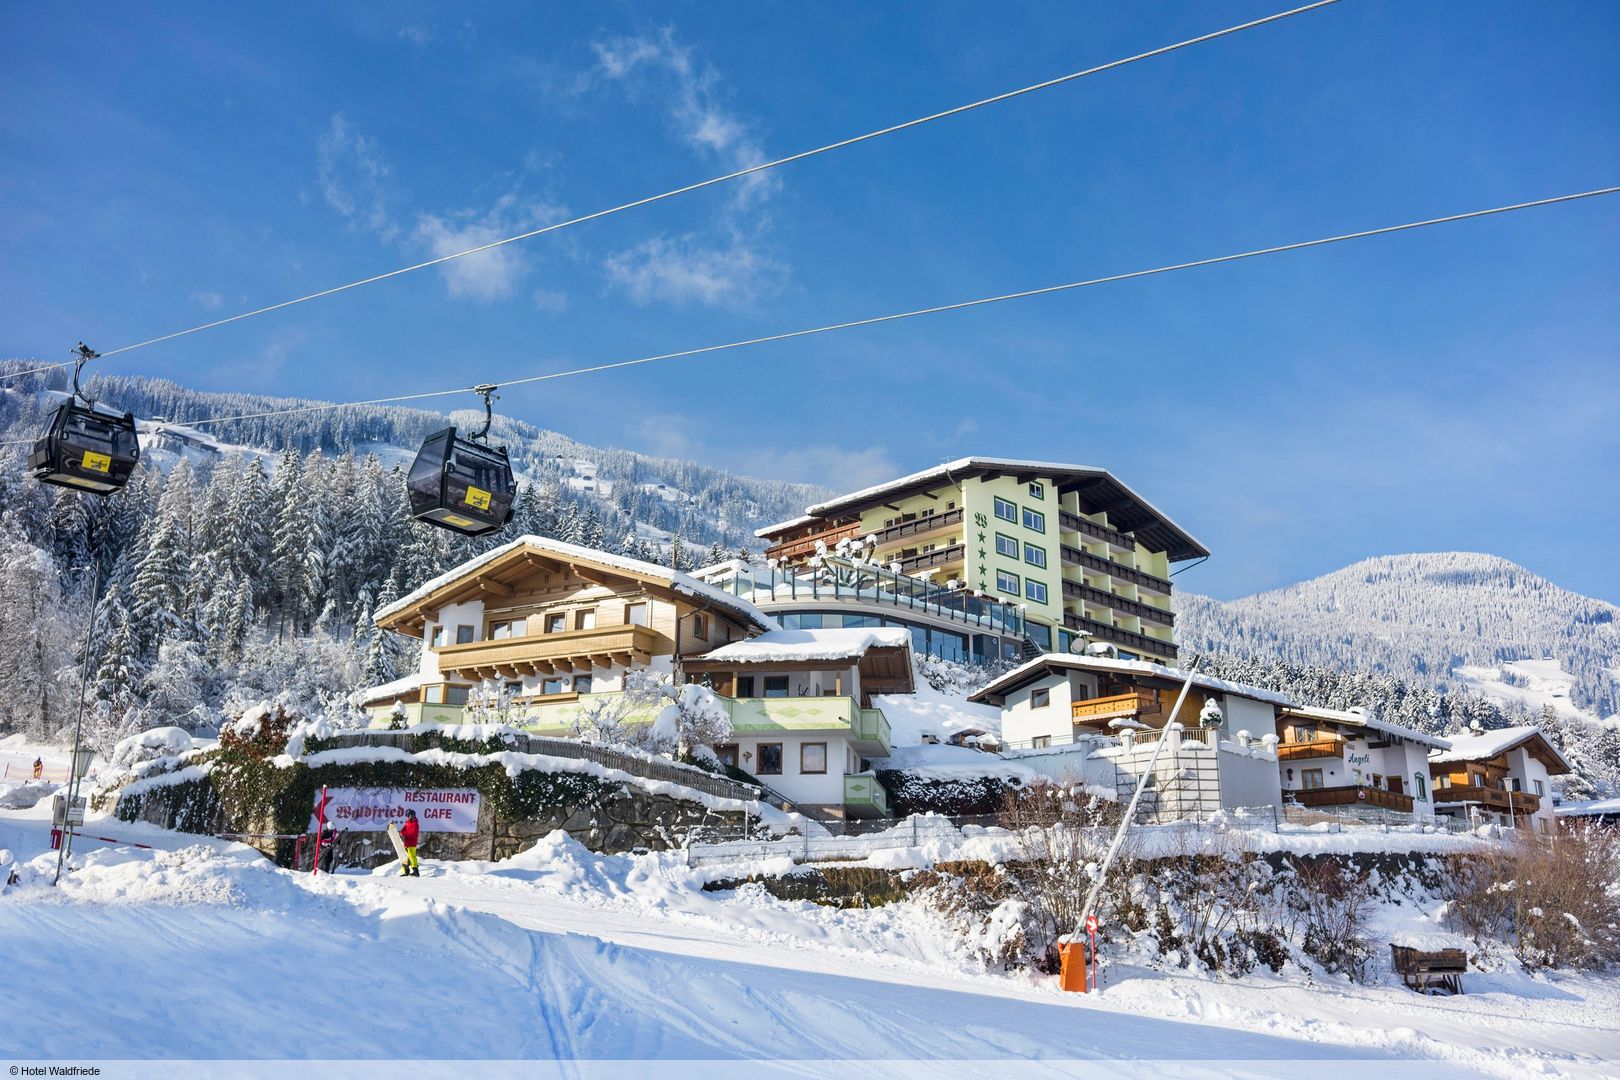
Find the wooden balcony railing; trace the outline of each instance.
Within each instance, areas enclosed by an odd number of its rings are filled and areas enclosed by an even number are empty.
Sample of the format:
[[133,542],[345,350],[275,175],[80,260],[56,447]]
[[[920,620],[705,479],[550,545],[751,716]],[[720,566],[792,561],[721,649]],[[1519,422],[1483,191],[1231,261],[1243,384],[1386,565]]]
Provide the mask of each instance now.
[[1368,806],[1410,813],[1413,808],[1413,796],[1391,792],[1378,788],[1355,785],[1292,790],[1285,793],[1287,797],[1306,807],[1353,805]]
[[1541,803],[1540,795],[1520,791],[1509,791],[1494,787],[1472,786],[1454,786],[1442,788],[1438,786],[1432,790],[1436,803],[1465,802],[1476,802],[1495,810],[1532,814],[1539,811]]
[[1064,622],[1069,629],[1085,631],[1095,638],[1121,645],[1133,650],[1173,660],[1177,654],[1177,648],[1174,643],[1066,612]]
[[948,546],[893,560],[899,564],[903,573],[912,573],[919,570],[961,563],[965,555],[965,547],[961,544],[953,544]]
[[1108,592],[1087,584],[1064,579],[1062,585],[1064,598],[1088,602],[1098,606],[1104,606],[1123,614],[1137,617],[1145,621],[1165,626],[1173,626],[1174,620],[1173,612]]
[[617,626],[483,641],[439,647],[436,651],[440,672],[473,678],[494,677],[512,678],[526,674],[554,674],[560,671],[588,670],[593,666],[627,665],[631,663],[648,663],[660,643],[660,636],[649,628],[640,626]]
[[882,529],[872,530],[879,548],[901,540],[925,535],[943,529],[962,525],[964,514],[963,509],[959,508],[954,510],[926,515]]
[[1071,719],[1077,723],[1095,723],[1115,718],[1134,717],[1146,713],[1157,714],[1160,710],[1157,696],[1149,692],[1138,691],[1071,702]]
[[841,540],[861,535],[860,521],[854,521],[821,529],[805,536],[782,541],[767,548],[765,554],[769,558],[792,561],[815,554],[818,542],[825,544],[828,549],[834,548]]
[[1089,569],[1136,585],[1140,588],[1168,596],[1173,587],[1168,580],[1113,561],[1069,545],[1060,545],[1060,553],[1064,563]]
[[1341,757],[1344,751],[1344,742],[1336,738],[1322,738],[1311,740],[1280,743],[1278,747],[1278,757],[1280,761],[1312,759],[1316,758]]
[[1090,520],[1065,509],[1060,509],[1058,515],[1060,530],[1072,531],[1126,550],[1134,550],[1136,546],[1134,539],[1124,533],[1105,525]]

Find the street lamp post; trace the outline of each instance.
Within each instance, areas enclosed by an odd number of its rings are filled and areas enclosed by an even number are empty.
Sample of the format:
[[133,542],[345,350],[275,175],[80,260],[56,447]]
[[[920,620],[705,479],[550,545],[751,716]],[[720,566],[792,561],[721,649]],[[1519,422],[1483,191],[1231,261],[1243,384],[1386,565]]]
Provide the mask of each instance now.
[[63,833],[58,851],[58,861],[52,885],[59,883],[64,863],[70,852],[73,834],[72,816],[80,788],[80,756],[82,744],[82,722],[85,703],[89,666],[92,654],[94,626],[101,592],[102,578],[100,563],[93,555],[93,587],[84,640],[78,703],[76,713],[73,748],[63,822]]

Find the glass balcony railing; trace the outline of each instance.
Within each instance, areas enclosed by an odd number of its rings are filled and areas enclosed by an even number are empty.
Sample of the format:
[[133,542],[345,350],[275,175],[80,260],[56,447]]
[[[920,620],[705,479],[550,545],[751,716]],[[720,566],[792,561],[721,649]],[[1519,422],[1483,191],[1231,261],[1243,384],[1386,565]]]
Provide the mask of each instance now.
[[758,605],[788,601],[849,601],[916,610],[1011,637],[1023,637],[1024,621],[1020,606],[974,595],[943,583],[899,573],[879,566],[826,556],[820,566],[808,567],[736,570],[709,580],[712,585]]

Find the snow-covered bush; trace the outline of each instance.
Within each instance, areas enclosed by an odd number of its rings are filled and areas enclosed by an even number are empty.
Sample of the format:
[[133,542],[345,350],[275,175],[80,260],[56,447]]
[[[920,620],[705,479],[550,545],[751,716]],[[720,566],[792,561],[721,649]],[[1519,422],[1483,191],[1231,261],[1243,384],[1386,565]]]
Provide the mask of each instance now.
[[975,690],[1017,666],[1020,661],[1003,659],[990,660],[982,663],[948,660],[925,654],[917,654],[914,660],[915,672],[918,678],[940,692],[957,696],[965,696]]
[[1290,879],[1288,896],[1300,918],[1301,948],[1326,970],[1343,974],[1356,981],[1365,981],[1373,946],[1367,937],[1374,903],[1374,891],[1368,870],[1354,868],[1342,860],[1330,858],[1289,859]]
[[149,729],[119,741],[109,757],[110,764],[115,768],[128,769],[140,763],[166,757],[177,757],[193,748],[194,741],[188,732],[176,725]]

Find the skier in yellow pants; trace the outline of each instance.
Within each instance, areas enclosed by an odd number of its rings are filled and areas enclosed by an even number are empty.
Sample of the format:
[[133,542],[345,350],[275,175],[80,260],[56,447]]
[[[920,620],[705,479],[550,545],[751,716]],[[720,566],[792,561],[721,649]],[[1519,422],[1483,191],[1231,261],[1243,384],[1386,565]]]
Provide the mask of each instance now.
[[414,810],[408,810],[406,819],[399,831],[401,840],[405,848],[406,854],[401,873],[406,876],[420,876],[419,864],[417,855],[420,827]]

